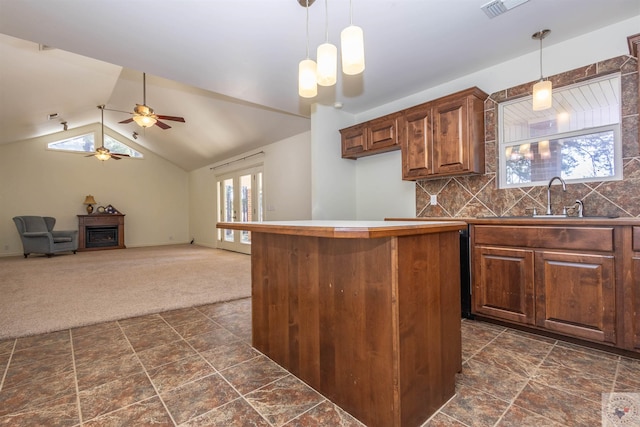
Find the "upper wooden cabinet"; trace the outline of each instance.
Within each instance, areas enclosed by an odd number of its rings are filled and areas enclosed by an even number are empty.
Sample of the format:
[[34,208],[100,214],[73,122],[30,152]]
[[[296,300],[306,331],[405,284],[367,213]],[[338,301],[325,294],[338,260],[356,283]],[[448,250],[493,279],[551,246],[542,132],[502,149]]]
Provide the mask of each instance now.
[[397,131],[398,133],[397,123],[400,113],[395,113],[340,130],[342,143],[342,157],[351,159],[400,149]]
[[489,95],[474,87],[433,101],[410,108],[404,111],[399,121],[400,139],[403,167],[403,180],[413,180],[455,175],[478,174],[484,173],[484,101]]
[[455,175],[478,174],[484,173],[484,100],[489,96],[475,87],[460,92],[363,123],[340,130],[342,145],[342,157],[352,159],[398,149],[402,149],[402,168],[404,181]]

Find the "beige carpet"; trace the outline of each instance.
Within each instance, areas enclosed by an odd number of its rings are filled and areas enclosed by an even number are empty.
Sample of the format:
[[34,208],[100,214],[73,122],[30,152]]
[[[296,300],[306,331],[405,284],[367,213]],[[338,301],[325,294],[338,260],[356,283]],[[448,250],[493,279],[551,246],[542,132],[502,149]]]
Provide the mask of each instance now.
[[193,245],[172,245],[153,247],[59,254],[49,258],[37,255],[0,258],[0,339],[36,334],[168,310],[229,300],[250,296],[250,256],[236,253]]

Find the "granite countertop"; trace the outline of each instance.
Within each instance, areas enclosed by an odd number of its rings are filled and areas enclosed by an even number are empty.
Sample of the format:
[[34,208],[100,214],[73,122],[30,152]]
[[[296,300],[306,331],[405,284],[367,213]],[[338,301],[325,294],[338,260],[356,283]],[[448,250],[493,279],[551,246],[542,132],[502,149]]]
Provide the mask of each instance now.
[[502,217],[489,216],[487,217],[459,218],[445,218],[427,217],[408,219],[410,218],[386,218],[390,221],[404,221],[408,220],[419,221],[437,221],[456,220],[463,221],[469,224],[503,225],[570,225],[574,226],[579,225],[606,226],[640,226],[640,218],[632,217],[620,217],[616,218],[606,217],[585,217],[581,218],[575,217],[557,217],[557,218],[524,216]]

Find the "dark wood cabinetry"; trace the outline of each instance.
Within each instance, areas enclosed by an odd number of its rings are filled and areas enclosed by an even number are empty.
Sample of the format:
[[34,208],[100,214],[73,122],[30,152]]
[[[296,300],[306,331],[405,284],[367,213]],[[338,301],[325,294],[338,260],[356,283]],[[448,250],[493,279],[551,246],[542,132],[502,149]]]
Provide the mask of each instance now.
[[400,149],[397,132],[397,120],[400,114],[396,113],[340,130],[342,143],[342,157],[351,159]]
[[422,104],[404,111],[400,121],[400,134],[403,168],[403,180],[413,180],[446,176],[484,173],[484,100],[489,96],[477,88],[471,88],[428,103]]
[[543,328],[564,334],[603,343],[616,344],[615,289],[614,255],[603,255],[546,251],[536,253],[535,269],[536,285],[536,324]]
[[474,261],[474,269],[473,308],[476,314],[480,314],[515,322],[533,325],[535,320],[534,315],[534,251],[525,249],[502,248],[482,246],[478,245],[474,249],[473,255]]
[[473,309],[475,314],[536,327],[574,337],[612,345],[619,344],[616,333],[618,321],[616,317],[616,286],[614,232],[613,227],[509,226],[473,225],[471,234],[474,254]]
[[417,179],[431,174],[433,138],[432,125],[432,109],[430,104],[419,105],[405,111],[400,124],[401,130],[402,169],[403,173],[403,179]]
[[628,346],[629,348],[640,352],[640,226],[631,227],[632,250],[629,269],[630,271],[627,286],[626,284],[625,300],[629,302],[631,306],[624,312],[630,317],[625,321],[631,325],[627,334]]
[[413,180],[446,176],[484,173],[485,162],[484,153],[484,101],[489,95],[474,87],[460,92],[363,123],[340,130],[342,145],[342,157],[352,159],[398,149],[402,149],[402,168],[404,180]]

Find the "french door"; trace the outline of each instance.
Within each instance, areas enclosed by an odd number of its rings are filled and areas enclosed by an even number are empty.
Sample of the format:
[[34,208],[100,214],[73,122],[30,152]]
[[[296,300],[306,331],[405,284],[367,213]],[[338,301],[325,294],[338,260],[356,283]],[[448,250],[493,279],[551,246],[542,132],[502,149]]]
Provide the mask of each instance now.
[[[218,222],[246,222],[263,220],[263,193],[262,189],[263,177],[262,166],[235,172],[221,176],[217,178],[218,205]],[[223,229],[218,229],[218,248],[250,254],[251,250],[251,233],[246,231]]]

